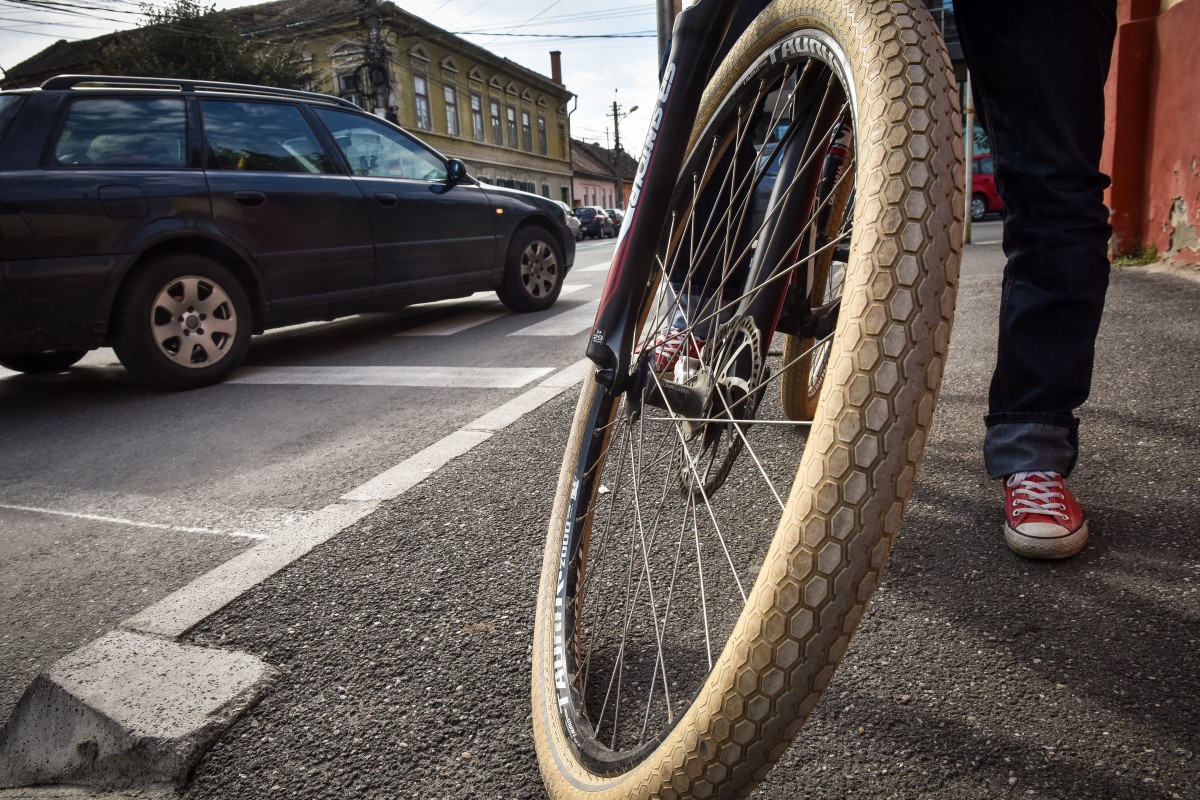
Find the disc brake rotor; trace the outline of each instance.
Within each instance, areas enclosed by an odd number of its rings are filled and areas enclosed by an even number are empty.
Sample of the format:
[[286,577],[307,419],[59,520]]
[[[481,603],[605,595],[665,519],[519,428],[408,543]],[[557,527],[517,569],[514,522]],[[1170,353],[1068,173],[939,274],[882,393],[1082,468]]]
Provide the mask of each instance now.
[[[684,422],[684,435],[686,439],[677,476],[682,492],[694,495],[698,500],[711,495],[723,485],[734,462],[743,449],[747,423],[753,420],[761,393],[758,389],[763,376],[764,366],[760,332],[751,317],[740,317],[721,326],[716,336],[704,350],[712,355],[707,360],[707,377],[714,383],[702,421]],[[705,379],[703,371],[692,380]]]

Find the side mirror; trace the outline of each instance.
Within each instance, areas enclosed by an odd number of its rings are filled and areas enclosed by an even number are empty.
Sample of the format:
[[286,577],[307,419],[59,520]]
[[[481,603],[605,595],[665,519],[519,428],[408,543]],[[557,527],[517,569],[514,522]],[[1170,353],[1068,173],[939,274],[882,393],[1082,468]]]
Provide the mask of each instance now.
[[449,183],[457,183],[467,179],[467,167],[461,160],[451,158],[447,163],[447,179]]

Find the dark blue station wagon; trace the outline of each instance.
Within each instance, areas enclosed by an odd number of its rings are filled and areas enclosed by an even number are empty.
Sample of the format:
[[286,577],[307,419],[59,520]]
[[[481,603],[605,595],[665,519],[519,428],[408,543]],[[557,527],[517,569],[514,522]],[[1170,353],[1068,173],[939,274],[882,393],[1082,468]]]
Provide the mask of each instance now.
[[493,290],[514,311],[537,311],[554,304],[575,254],[575,243],[554,200],[476,182],[461,161],[445,158],[403,130],[338,98],[311,93],[213,82],[61,75],[35,89],[0,92],[0,365],[25,372],[64,370],[93,348],[111,345],[124,365],[137,376],[177,389],[221,382],[242,362],[251,335],[275,327]]

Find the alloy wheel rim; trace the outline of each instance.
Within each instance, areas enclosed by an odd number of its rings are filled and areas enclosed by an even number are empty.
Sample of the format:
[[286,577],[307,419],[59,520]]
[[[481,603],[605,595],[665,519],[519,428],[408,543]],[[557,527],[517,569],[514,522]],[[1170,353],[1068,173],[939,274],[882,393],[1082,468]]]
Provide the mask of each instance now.
[[557,283],[559,275],[557,258],[549,245],[541,240],[532,242],[526,247],[521,259],[521,277],[524,288],[531,297],[544,298],[550,295]]
[[227,357],[235,340],[238,324],[237,313],[232,300],[226,291],[213,280],[201,276],[189,275],[173,279],[157,293],[150,310],[150,332],[159,352],[173,364],[190,369],[209,368]]

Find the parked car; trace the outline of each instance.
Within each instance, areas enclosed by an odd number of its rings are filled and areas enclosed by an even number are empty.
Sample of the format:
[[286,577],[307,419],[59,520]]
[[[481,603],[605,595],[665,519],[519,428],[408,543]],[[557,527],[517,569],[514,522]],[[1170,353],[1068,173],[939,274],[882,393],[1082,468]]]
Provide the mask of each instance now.
[[615,229],[611,220],[603,208],[596,206],[584,206],[573,210],[580,221],[584,237],[604,238],[615,235]]
[[179,389],[221,382],[242,362],[252,334],[279,326],[493,290],[516,311],[544,310],[556,301],[575,253],[575,240],[555,200],[476,182],[458,159],[446,158],[406,132],[338,98],[312,93],[212,82],[60,75],[33,89],[0,92],[0,365],[29,373],[66,369],[91,349],[109,345],[136,376]]
[[606,212],[613,224],[615,231],[619,232],[624,218],[624,212],[619,209],[606,209]]
[[560,201],[556,201],[563,211],[566,224],[571,231],[576,241],[583,240],[582,226],[578,218],[570,207],[564,202]]
[[994,160],[990,154],[975,156],[972,177],[971,217],[973,221],[981,221],[987,214],[995,212],[999,213],[1003,211],[1003,202],[997,192],[994,171]]

